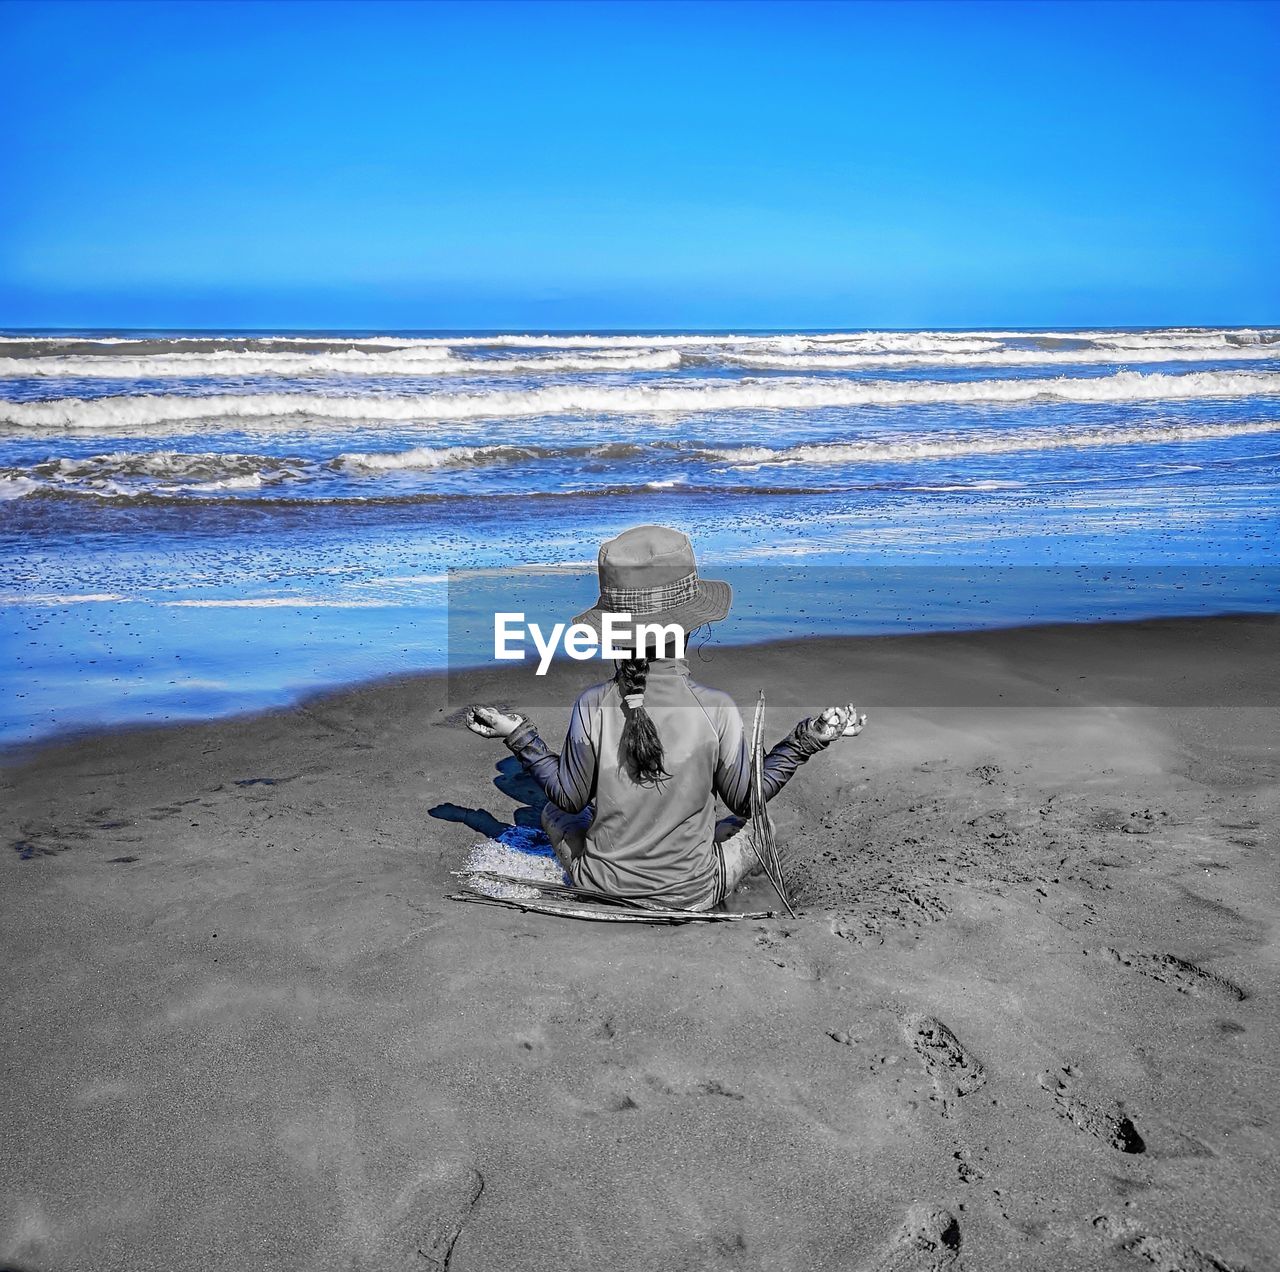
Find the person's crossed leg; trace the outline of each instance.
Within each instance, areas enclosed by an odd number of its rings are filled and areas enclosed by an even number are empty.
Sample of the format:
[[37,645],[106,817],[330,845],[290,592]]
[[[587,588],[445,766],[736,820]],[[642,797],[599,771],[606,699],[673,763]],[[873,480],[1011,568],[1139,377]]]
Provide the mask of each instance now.
[[[763,871],[752,826],[745,819],[734,816],[722,818],[715,826],[714,841],[723,860],[725,880],[725,896],[731,895],[747,878]],[[595,813],[590,805],[579,813],[567,813],[548,800],[542,809],[541,824],[562,867],[572,879],[572,861],[586,849],[586,834]],[[770,816],[769,824],[772,831],[774,824]]]

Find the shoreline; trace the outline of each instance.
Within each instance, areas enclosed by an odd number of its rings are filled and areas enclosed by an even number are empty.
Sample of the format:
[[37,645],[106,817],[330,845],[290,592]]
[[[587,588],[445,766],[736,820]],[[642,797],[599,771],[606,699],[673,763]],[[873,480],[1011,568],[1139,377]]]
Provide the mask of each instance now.
[[[0,742],[0,772],[38,761],[48,750],[89,745],[113,737],[245,723],[283,716],[345,697],[397,686],[415,686],[430,697],[429,686],[442,686],[446,703],[467,695],[472,684],[500,684],[506,693],[509,679],[536,705],[560,706],[576,681],[581,689],[608,676],[608,669],[598,660],[578,664],[559,654],[543,677],[533,675],[536,653],[519,666],[475,665],[399,671],[301,691],[292,700],[276,705],[171,721],[128,720],[70,727],[26,741]],[[1022,641],[1053,645],[1089,631],[1111,631],[1123,639],[1123,632],[1167,632],[1175,641],[1188,625],[1206,625],[1210,631],[1226,625],[1263,633],[1270,627],[1280,634],[1280,612],[1244,610],[1205,615],[1166,616],[1073,622],[1060,620],[978,628],[932,629],[907,633],[808,635],[713,646],[706,657],[694,641],[687,657],[696,678],[701,669],[714,676],[717,663],[733,664],[737,658],[786,657],[801,653],[840,660],[847,645],[887,651],[917,647],[923,651],[928,642],[941,649],[953,642]],[[1269,687],[1232,686],[1230,693],[1243,696],[1240,705],[1280,706],[1280,690],[1272,694]],[[1158,684],[1150,684],[1138,700],[1150,705],[1172,705],[1175,694]],[[991,705],[977,686],[970,686],[968,705]],[[909,694],[893,705],[906,705],[913,695]],[[1033,696],[1024,705],[1040,701]],[[1002,699],[1001,705],[1019,705]]]
[[[1247,616],[730,646],[693,672],[749,709],[759,688],[769,696],[768,742],[829,699],[856,696],[871,718],[865,734],[810,760],[772,806],[799,919],[626,930],[447,901],[469,847],[511,825],[536,825],[540,797],[502,746],[468,734],[440,676],[391,677],[260,715],[62,740],[1,771],[9,851],[3,854],[4,990],[10,1013],[0,1186],[0,1260],[38,1272],[192,1272],[217,1264],[377,1271],[416,1262],[442,1231],[453,1237],[450,1268],[678,1267],[921,1272],[928,1267],[1020,1267],[1079,1272],[1145,1265],[1263,1270],[1280,1246],[1280,1221],[1271,1205],[1280,995],[1280,717],[1279,616]],[[565,664],[548,676],[548,704],[528,707],[552,747],[593,667]],[[524,705],[529,672],[498,668],[459,683],[459,696]],[[742,909],[772,908],[758,880],[740,898]]]

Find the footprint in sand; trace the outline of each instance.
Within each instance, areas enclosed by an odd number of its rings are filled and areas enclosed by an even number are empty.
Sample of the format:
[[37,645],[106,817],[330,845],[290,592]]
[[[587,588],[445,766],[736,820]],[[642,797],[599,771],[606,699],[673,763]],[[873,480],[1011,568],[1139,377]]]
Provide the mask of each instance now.
[[357,1265],[366,1272],[448,1272],[455,1245],[484,1189],[484,1178],[475,1169],[455,1163],[442,1163],[427,1172],[401,1194],[395,1205],[383,1239]]
[[1145,1259],[1160,1272],[1238,1272],[1233,1266],[1176,1238],[1143,1235],[1121,1244],[1122,1248]]
[[719,1096],[739,1101],[745,1098],[743,1094],[728,1087],[719,1080],[715,1078],[681,1082],[672,1082],[654,1074],[645,1074],[644,1080],[648,1087],[658,1094],[665,1096],[682,1096],[686,1095],[705,1096]]
[[1167,984],[1182,994],[1228,1002],[1242,1002],[1247,996],[1243,989],[1228,979],[1172,955],[1118,950],[1105,946],[1101,953],[1115,962],[1150,979]]
[[1107,1215],[1102,1215],[1093,1220],[1093,1227],[1116,1242],[1117,1248],[1144,1259],[1159,1272],[1242,1272],[1239,1268],[1178,1238],[1141,1233],[1135,1224],[1128,1220]]
[[642,1109],[651,1095],[666,1099],[692,1096],[701,1097],[715,1096],[734,1101],[745,1101],[745,1094],[730,1087],[717,1078],[690,1080],[672,1080],[653,1074],[641,1074],[642,1082],[634,1085],[630,1089],[613,1090],[599,1107],[582,1109],[589,1116],[626,1113]]
[[982,1181],[986,1177],[986,1173],[982,1168],[972,1151],[966,1148],[960,1148],[953,1153],[953,1160],[956,1164],[957,1175],[960,1182],[965,1185]]
[[789,956],[794,951],[783,944],[793,935],[794,929],[779,928],[772,931],[762,931],[755,939],[755,944],[770,960],[778,968],[790,971],[802,980],[811,981],[818,981],[822,979],[821,971],[801,958],[793,959]]
[[876,1260],[863,1266],[862,1272],[959,1272],[960,1228],[954,1215],[942,1207],[918,1203],[910,1207],[902,1225]]
[[973,1092],[983,1085],[986,1079],[984,1067],[944,1023],[931,1016],[911,1015],[902,1021],[903,1035],[919,1056],[936,1092],[930,1099],[940,1104],[943,1117],[950,1116],[950,1102]]
[[1262,826],[1257,822],[1242,822],[1236,823],[1220,822],[1219,826],[1225,830],[1239,832],[1254,832],[1242,835],[1238,834],[1229,837],[1229,842],[1237,846],[1248,848],[1258,847],[1260,842],[1255,833],[1260,831]]
[[10,841],[10,847],[22,861],[55,857],[73,848],[76,843],[70,841],[82,842],[90,839],[89,832],[78,829],[63,830],[52,826],[43,826],[27,829],[23,838]]
[[18,856],[19,860],[26,861],[45,856],[51,857],[56,855],[63,849],[34,838],[11,840],[10,847]]
[[184,808],[198,801],[199,797],[194,796],[189,798],[175,801],[167,804],[153,806],[147,813],[148,820],[161,821],[180,815]]
[[1135,1154],[1145,1152],[1145,1143],[1130,1118],[1117,1110],[1112,1112],[1095,1101],[1078,1096],[1073,1089],[1078,1072],[1067,1066],[1056,1072],[1046,1071],[1038,1076],[1039,1085],[1054,1096],[1057,1115],[1121,1152]]

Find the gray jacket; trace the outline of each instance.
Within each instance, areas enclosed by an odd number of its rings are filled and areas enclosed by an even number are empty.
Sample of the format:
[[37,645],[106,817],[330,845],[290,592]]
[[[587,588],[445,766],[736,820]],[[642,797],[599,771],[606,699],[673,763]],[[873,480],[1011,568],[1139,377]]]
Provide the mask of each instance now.
[[[644,704],[662,741],[668,778],[656,785],[636,783],[619,757],[625,715],[618,685],[613,680],[585,689],[574,705],[562,754],[552,754],[529,721],[506,738],[506,743],[556,806],[573,814],[594,803],[594,816],[586,833],[586,850],[573,861],[572,875],[576,884],[620,896],[643,896],[684,908],[705,909],[723,899],[723,863],[714,838],[716,797],[734,814],[745,817],[750,812],[750,761],[742,718],[728,694],[693,683],[686,660],[656,659],[650,662]],[[769,752],[764,761],[765,799],[773,798],[808,757],[827,746],[801,723]]]

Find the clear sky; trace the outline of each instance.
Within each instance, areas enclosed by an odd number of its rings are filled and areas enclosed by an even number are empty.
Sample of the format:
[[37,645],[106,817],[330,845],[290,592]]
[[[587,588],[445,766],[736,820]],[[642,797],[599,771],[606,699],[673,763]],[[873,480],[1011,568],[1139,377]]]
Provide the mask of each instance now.
[[0,102],[7,134],[0,156],[0,326],[109,326],[371,328],[849,327],[1280,322],[1280,5],[1273,3],[438,3],[152,3],[0,3]]

